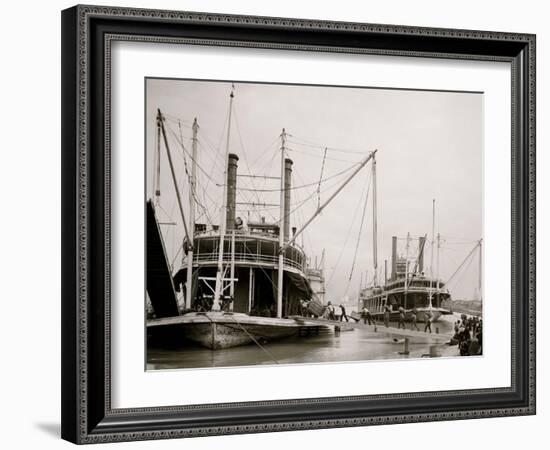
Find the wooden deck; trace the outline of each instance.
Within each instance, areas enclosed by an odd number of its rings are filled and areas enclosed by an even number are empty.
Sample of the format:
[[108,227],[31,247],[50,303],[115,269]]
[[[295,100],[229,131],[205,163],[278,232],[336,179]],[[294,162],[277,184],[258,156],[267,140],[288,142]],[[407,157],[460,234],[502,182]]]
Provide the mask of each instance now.
[[[210,323],[236,323],[244,327],[257,326],[300,329],[314,327],[334,327],[343,330],[361,329],[384,334],[396,338],[411,338],[422,339],[434,343],[447,343],[451,338],[451,334],[439,334],[435,332],[437,325],[432,323],[432,333],[407,329],[400,329],[391,326],[387,328],[382,322],[375,325],[365,324],[361,321],[355,322],[352,318],[349,322],[299,316],[291,316],[287,318],[276,318],[252,316],[240,313],[208,312],[206,313],[190,313],[179,316],[148,320],[147,327],[154,327],[174,325],[186,325]],[[423,331],[423,324],[419,324],[419,328]],[[410,327],[410,323],[405,325]]]
[[177,316],[147,320],[147,327],[154,327],[172,325],[184,325],[204,323],[238,323],[244,325],[259,325],[270,326],[289,327],[297,329],[306,326],[319,326],[319,324],[308,323],[304,324],[290,318],[277,318],[257,316],[251,316],[241,313],[229,313],[220,311],[199,312],[193,312]]
[[[371,325],[365,324],[361,321],[357,322],[354,321],[346,322],[315,318],[308,318],[300,316],[291,316],[290,318],[303,325],[309,324],[313,325],[313,324],[337,327],[341,329],[363,329],[372,332],[376,332],[404,338],[420,338],[429,340],[435,342],[447,342],[453,337],[449,334],[441,334],[435,333],[436,325],[432,323],[432,333],[407,329],[399,329],[395,327],[386,327],[383,323],[379,323],[376,325]],[[423,331],[423,324],[419,324],[419,328]],[[410,324],[406,324],[406,326],[410,326]]]
[[223,349],[252,343],[269,342],[287,337],[315,332],[319,334],[321,327],[331,332],[328,326],[310,323],[300,323],[294,319],[250,316],[242,313],[233,313],[218,311],[211,311],[207,312],[192,312],[179,316],[147,320],[147,326],[150,331],[164,327],[180,327],[181,336],[213,350]]

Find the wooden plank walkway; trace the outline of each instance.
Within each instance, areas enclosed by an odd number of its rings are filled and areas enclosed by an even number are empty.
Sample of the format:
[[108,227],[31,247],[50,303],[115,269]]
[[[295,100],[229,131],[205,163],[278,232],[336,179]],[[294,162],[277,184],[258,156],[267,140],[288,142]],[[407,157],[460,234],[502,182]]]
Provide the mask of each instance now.
[[[206,313],[189,313],[185,315],[148,320],[146,325],[149,327],[164,326],[181,324],[181,325],[212,322],[220,323],[237,321],[245,326],[250,325],[263,325],[287,327],[337,327],[342,330],[363,329],[372,332],[382,333],[395,338],[415,338],[427,340],[433,343],[446,343],[453,337],[449,334],[440,334],[436,333],[437,322],[432,324],[433,333],[426,333],[422,331],[415,331],[408,329],[399,329],[395,327],[386,327],[382,322],[378,322],[377,325],[371,325],[365,324],[361,321],[355,322],[352,318],[350,322],[344,322],[332,320],[299,316],[290,316],[287,318],[273,318],[253,316],[249,316],[245,314],[239,313],[230,314],[221,312],[210,312]],[[419,324],[419,328],[423,331],[423,324]]]
[[[301,316],[291,316],[288,318],[296,320],[299,324],[316,324],[320,325],[338,327],[341,329],[364,329],[371,332],[375,332],[406,338],[417,338],[428,339],[435,342],[447,342],[453,337],[449,334],[441,334],[435,333],[437,323],[432,323],[432,333],[407,329],[399,329],[395,327],[386,327],[383,323],[379,323],[376,325],[369,325],[362,322],[344,322],[325,319],[313,318],[309,318]],[[419,324],[419,328],[423,330],[423,324]]]

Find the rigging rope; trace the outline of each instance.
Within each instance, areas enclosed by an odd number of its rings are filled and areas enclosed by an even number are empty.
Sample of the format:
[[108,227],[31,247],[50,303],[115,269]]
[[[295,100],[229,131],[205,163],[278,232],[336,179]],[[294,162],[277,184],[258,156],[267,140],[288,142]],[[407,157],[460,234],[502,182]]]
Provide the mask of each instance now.
[[468,254],[461,264],[449,278],[446,283],[448,285],[459,271],[461,270],[465,263],[469,260],[473,260],[473,256],[476,250],[480,245],[481,240],[480,242],[479,240],[478,242],[474,247]]
[[[214,181],[217,186],[223,186],[215,182],[210,174],[200,165],[197,162],[192,156],[187,149],[182,140],[180,140],[174,131],[168,126],[168,129],[182,150],[180,154],[184,162],[185,168],[185,172],[190,180],[190,176],[187,168],[187,164],[185,156],[186,154],[195,164],[208,179],[207,186],[210,181]],[[200,206],[208,220],[211,225],[213,224],[212,218],[210,216],[207,209],[199,200],[194,191],[193,196],[196,203]],[[208,197],[213,205],[217,205],[216,201],[214,200],[208,195],[205,187],[203,190],[203,196]]]
[[231,317],[240,327],[253,341],[255,344],[269,356],[275,364],[279,364],[279,363],[272,353],[266,348],[261,345],[253,336],[253,335],[249,333],[235,317],[231,315]]
[[180,118],[167,113],[163,113],[163,118],[164,116],[167,120],[175,122],[180,122],[185,126],[186,126],[191,129],[193,127],[192,126],[191,122],[189,122]]
[[[171,132],[183,151],[183,154],[187,154],[187,155],[201,171],[207,178],[212,179],[212,177],[209,172],[205,169],[199,164],[198,163],[189,152],[183,142],[179,140],[179,138],[173,130],[168,127],[169,131]],[[220,187],[224,185],[216,183],[216,185]]]
[[[224,122],[224,126],[221,132],[218,145],[217,147],[209,140],[207,135],[202,130],[201,138],[197,140],[199,145],[203,148],[203,141],[215,153],[212,165],[211,171],[219,165],[219,156],[223,139],[225,134],[225,130],[228,119],[229,110],[228,109]],[[206,203],[206,193],[212,180],[218,186],[222,186],[222,184],[216,183],[207,171],[197,164],[202,173],[206,175],[207,182],[201,185],[203,186],[202,190],[203,198]],[[202,203],[198,203],[203,210],[203,215],[205,215],[210,224],[213,224],[212,218],[210,217],[206,207]],[[182,141],[180,144],[184,151],[188,153],[185,148]],[[196,195],[194,200],[198,202]],[[211,203],[217,205],[216,201]],[[203,152],[203,154],[207,154],[209,152]],[[192,156],[190,160],[193,160]]]
[[[243,154],[243,158],[249,175],[252,175],[246,154],[246,150],[245,149],[244,144],[241,133],[238,119],[236,110],[234,107],[233,114],[234,119],[235,123],[235,126],[240,143]],[[251,186],[252,184],[253,191],[256,195],[256,198],[259,204],[260,200],[253,178],[251,178],[250,180]]]
[[160,126],[157,121],[157,133],[156,152],[155,156],[156,162],[156,169],[153,175],[153,186],[154,191],[153,194],[155,198],[155,204],[158,205],[160,201],[160,165],[161,143],[161,133]]
[[293,138],[298,140],[298,142],[295,142],[296,144],[314,148],[318,148],[320,149],[327,148],[331,151],[338,152],[354,154],[365,154],[365,152],[356,150],[342,148],[332,147],[326,147],[325,145],[314,143],[305,139],[289,134],[289,136]]
[[368,184],[363,210],[360,227],[359,228],[356,246],[352,263],[349,279],[348,281],[351,282],[353,274],[357,256],[359,246],[366,213],[368,200],[371,185],[372,175],[368,180]]
[[[182,157],[184,164],[185,172],[189,186],[191,186],[190,173],[189,175],[187,160],[185,154],[187,153],[191,160],[195,161],[189,153],[186,148],[183,142],[183,137],[180,133],[181,139],[180,141],[175,133],[169,126],[168,129],[172,134],[181,148],[182,152],[178,154]],[[212,220],[208,213],[207,209],[199,200],[196,194],[196,192],[192,192],[192,195],[195,202],[203,211],[200,217],[205,216],[212,226]],[[198,164],[194,163],[198,166]]]
[[[321,156],[315,153],[308,152],[303,150],[299,150],[291,147],[286,147],[286,149],[293,152],[302,154],[308,156],[314,157],[316,158],[320,158]],[[356,163],[356,161],[353,161],[345,159],[331,157],[327,156],[326,159],[328,160],[340,162],[351,163]]]
[[[269,145],[262,150],[257,158],[252,162],[252,166],[255,166],[266,154],[270,154],[267,152],[279,141],[280,137],[280,135],[278,135]],[[278,149],[279,151],[278,145],[276,148],[275,146],[275,151],[273,156],[272,160],[277,153],[278,155]],[[267,167],[267,165],[263,168]]]
[[[346,238],[342,247],[335,266],[333,268],[330,276],[326,284],[329,285],[331,282],[336,272],[336,270],[339,265],[351,233],[354,224],[358,214],[359,210],[358,208],[355,208],[354,214],[347,233]],[[364,187],[361,196],[362,199],[364,197],[370,183],[370,179],[369,181]],[[348,286],[349,288],[349,281]]]
[[[179,138],[177,134],[169,127],[167,127],[170,132],[179,145],[182,150],[181,156],[183,158],[185,166],[185,170],[188,180],[190,176],[187,167],[185,155],[187,155],[205,175],[208,179],[213,180],[209,173],[199,165],[189,152],[183,142]],[[322,182],[323,183],[342,175],[354,168],[358,164],[355,164],[333,175],[321,180],[318,182],[309,183],[304,185],[291,187],[290,189],[299,189],[312,186]],[[281,188],[275,189],[254,189],[240,188],[239,190],[244,191],[265,192],[280,192]],[[195,194],[193,196],[195,202],[202,208],[210,223],[212,226],[213,223],[207,211],[207,209],[198,199]],[[293,213],[315,195],[318,192],[314,191],[302,202],[289,212],[287,216]],[[215,205],[218,203],[204,191],[204,195]],[[333,187],[339,183],[335,183],[325,190],[325,191]],[[213,181],[217,186],[221,186],[221,185]]]
[[[301,229],[306,222],[303,209],[301,208],[297,210],[294,221],[298,224],[299,223]],[[306,228],[302,233],[301,238],[302,236],[302,248],[306,249],[305,248],[305,239],[309,240],[309,233]],[[300,190],[295,192],[295,197],[298,203],[302,205],[306,203],[308,199],[305,200],[305,202],[300,194]],[[295,170],[294,172],[297,178],[303,183],[303,181],[299,171]],[[310,248],[314,248],[311,245]],[[313,203],[312,197],[310,197],[312,200]]]
[[[278,364],[280,364],[279,363],[270,351],[266,348],[261,345],[242,325],[242,324],[235,319],[232,314],[228,314],[228,316],[232,318],[243,331],[250,337],[253,342],[271,358],[274,363]],[[214,325],[214,321],[207,315],[209,314],[205,314],[205,317]],[[232,327],[227,325],[223,325],[225,326],[231,329],[232,329]]]
[[321,203],[320,191],[321,183],[322,178],[324,169],[327,151],[327,148],[325,148],[322,164],[321,169],[319,181],[317,189],[318,199],[318,208],[320,207]]
[[[317,185],[320,182],[324,183],[325,182],[338,177],[350,171],[361,163],[354,163],[353,165],[335,174],[318,181],[313,182],[298,186],[292,186],[287,190],[295,190],[313,186]],[[258,189],[257,192],[279,192],[282,190],[279,188],[277,189]],[[240,190],[250,191],[252,189],[242,188],[236,188]]]
[[449,284],[449,281],[453,282],[450,279],[446,284],[445,282],[445,286],[449,289],[450,286],[455,287],[459,281],[461,281],[465,274],[466,274],[474,259],[473,256],[475,255],[471,254],[473,255],[468,259],[468,263],[464,266],[464,270],[461,271],[461,275],[455,279],[457,283],[451,284]]
[[[297,169],[293,169],[293,173],[302,185],[306,184],[304,180],[301,175],[301,171]],[[317,204],[313,198],[313,197],[316,193],[316,191],[311,191],[308,196],[306,197],[311,198],[312,202],[312,207],[316,209],[318,208]],[[300,192],[299,190],[295,192],[295,196],[298,198]],[[321,193],[325,192],[329,190],[329,188],[328,188],[323,191],[321,191]],[[335,183],[334,186],[340,183],[338,180],[338,183]],[[305,194],[308,194],[306,191]],[[331,187],[333,186],[332,184]]]
[[[187,176],[187,180],[189,184],[190,187],[191,185],[191,176],[188,170],[187,159],[186,161],[185,154],[182,154],[184,163],[184,168],[186,176]],[[183,136],[181,128],[181,122],[178,122],[178,126],[180,134],[181,144],[182,148],[183,146]]]

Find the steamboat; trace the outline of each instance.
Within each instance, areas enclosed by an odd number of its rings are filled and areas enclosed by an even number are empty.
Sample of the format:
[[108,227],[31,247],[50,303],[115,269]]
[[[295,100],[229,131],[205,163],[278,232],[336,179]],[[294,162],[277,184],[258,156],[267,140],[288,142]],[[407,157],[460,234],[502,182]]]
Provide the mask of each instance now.
[[197,151],[198,127],[196,118],[192,126],[193,135],[190,156],[188,207],[184,207],[172,161],[164,114],[158,109],[156,120],[157,138],[156,171],[158,184],[161,147],[164,143],[176,194],[179,212],[185,229],[183,248],[185,257],[180,268],[174,272],[167,258],[157,208],[160,189],[155,190],[156,199],[150,198],[147,203],[147,294],[150,313],[147,322],[148,337],[152,339],[159,336],[180,336],[213,350],[253,343],[257,344],[298,334],[311,329],[319,331],[320,325],[291,318],[300,314],[302,301],[307,301],[321,309],[324,295],[324,277],[322,265],[308,266],[308,257],[296,239],[305,229],[368,162],[374,158],[375,152],[368,153],[360,163],[356,164],[342,183],[299,229],[290,225],[293,161],[287,157],[286,146],[287,134],[283,128],[280,137],[280,177],[269,177],[280,183],[279,221],[268,221],[264,216],[256,220],[244,220],[236,215],[238,182],[241,177],[251,177],[255,175],[239,173],[239,156],[229,150],[234,92],[234,87],[230,95],[224,163],[223,203],[220,209],[219,223],[209,225],[195,221],[197,181]]
[[[405,255],[398,255],[397,251],[398,243],[398,236],[392,236],[392,245],[391,274],[389,278],[385,275],[385,283],[381,286],[376,284],[360,289],[359,298],[359,309],[367,308],[375,318],[382,318],[388,305],[392,321],[399,315],[399,308],[403,308],[409,315],[414,307],[416,311],[417,320],[421,322],[426,320],[426,311],[430,311],[432,322],[439,320],[441,316],[451,314],[450,310],[442,307],[443,302],[450,300],[451,295],[444,282],[436,277],[428,275],[424,272],[424,252],[426,237],[422,236],[418,238],[418,254],[413,256]],[[411,238],[409,234],[405,239],[407,250],[411,245]]]
[[[366,286],[360,286],[358,298],[358,306],[359,310],[367,309],[375,319],[382,319],[387,311],[390,316],[390,320],[396,320],[403,309],[406,314],[406,320],[411,320],[414,313],[418,322],[437,322],[442,316],[452,314],[452,310],[446,308],[445,305],[452,305],[451,293],[448,288],[449,282],[457,275],[467,262],[471,260],[476,252],[479,256],[479,292],[481,292],[481,284],[482,240],[475,241],[475,245],[446,282],[440,279],[439,272],[441,237],[439,232],[435,238],[435,198],[432,204],[432,238],[430,243],[431,255],[429,274],[426,274],[424,266],[427,235],[421,236],[415,241],[411,237],[409,232],[405,238],[392,236],[391,272],[388,278],[387,261],[384,261],[384,284],[378,283],[376,220],[373,225],[374,234],[373,243],[374,276],[370,285]],[[405,240],[405,247],[404,252],[398,252],[398,244]],[[436,250],[436,262],[434,271],[434,246]],[[374,208],[373,216],[376,217],[376,202],[373,202]],[[413,246],[413,241],[418,242],[417,246]]]

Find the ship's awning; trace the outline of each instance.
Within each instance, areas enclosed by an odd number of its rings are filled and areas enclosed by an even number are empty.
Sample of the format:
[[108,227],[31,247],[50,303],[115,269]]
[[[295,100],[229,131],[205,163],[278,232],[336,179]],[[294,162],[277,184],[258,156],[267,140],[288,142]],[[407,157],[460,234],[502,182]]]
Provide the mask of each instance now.
[[291,283],[295,288],[305,294],[308,297],[312,297],[313,291],[308,280],[304,277],[299,274],[292,273],[292,272],[287,271],[284,273],[288,276]]
[[[313,295],[313,291],[309,282],[309,280],[300,274],[285,270],[285,275],[289,280],[291,284],[294,288],[302,293],[304,297],[311,298]],[[181,267],[176,273],[173,278],[174,286],[176,291],[180,292],[180,285],[186,283],[187,269],[186,267]],[[198,270],[195,270],[193,274],[193,293],[195,296],[198,283]]]

